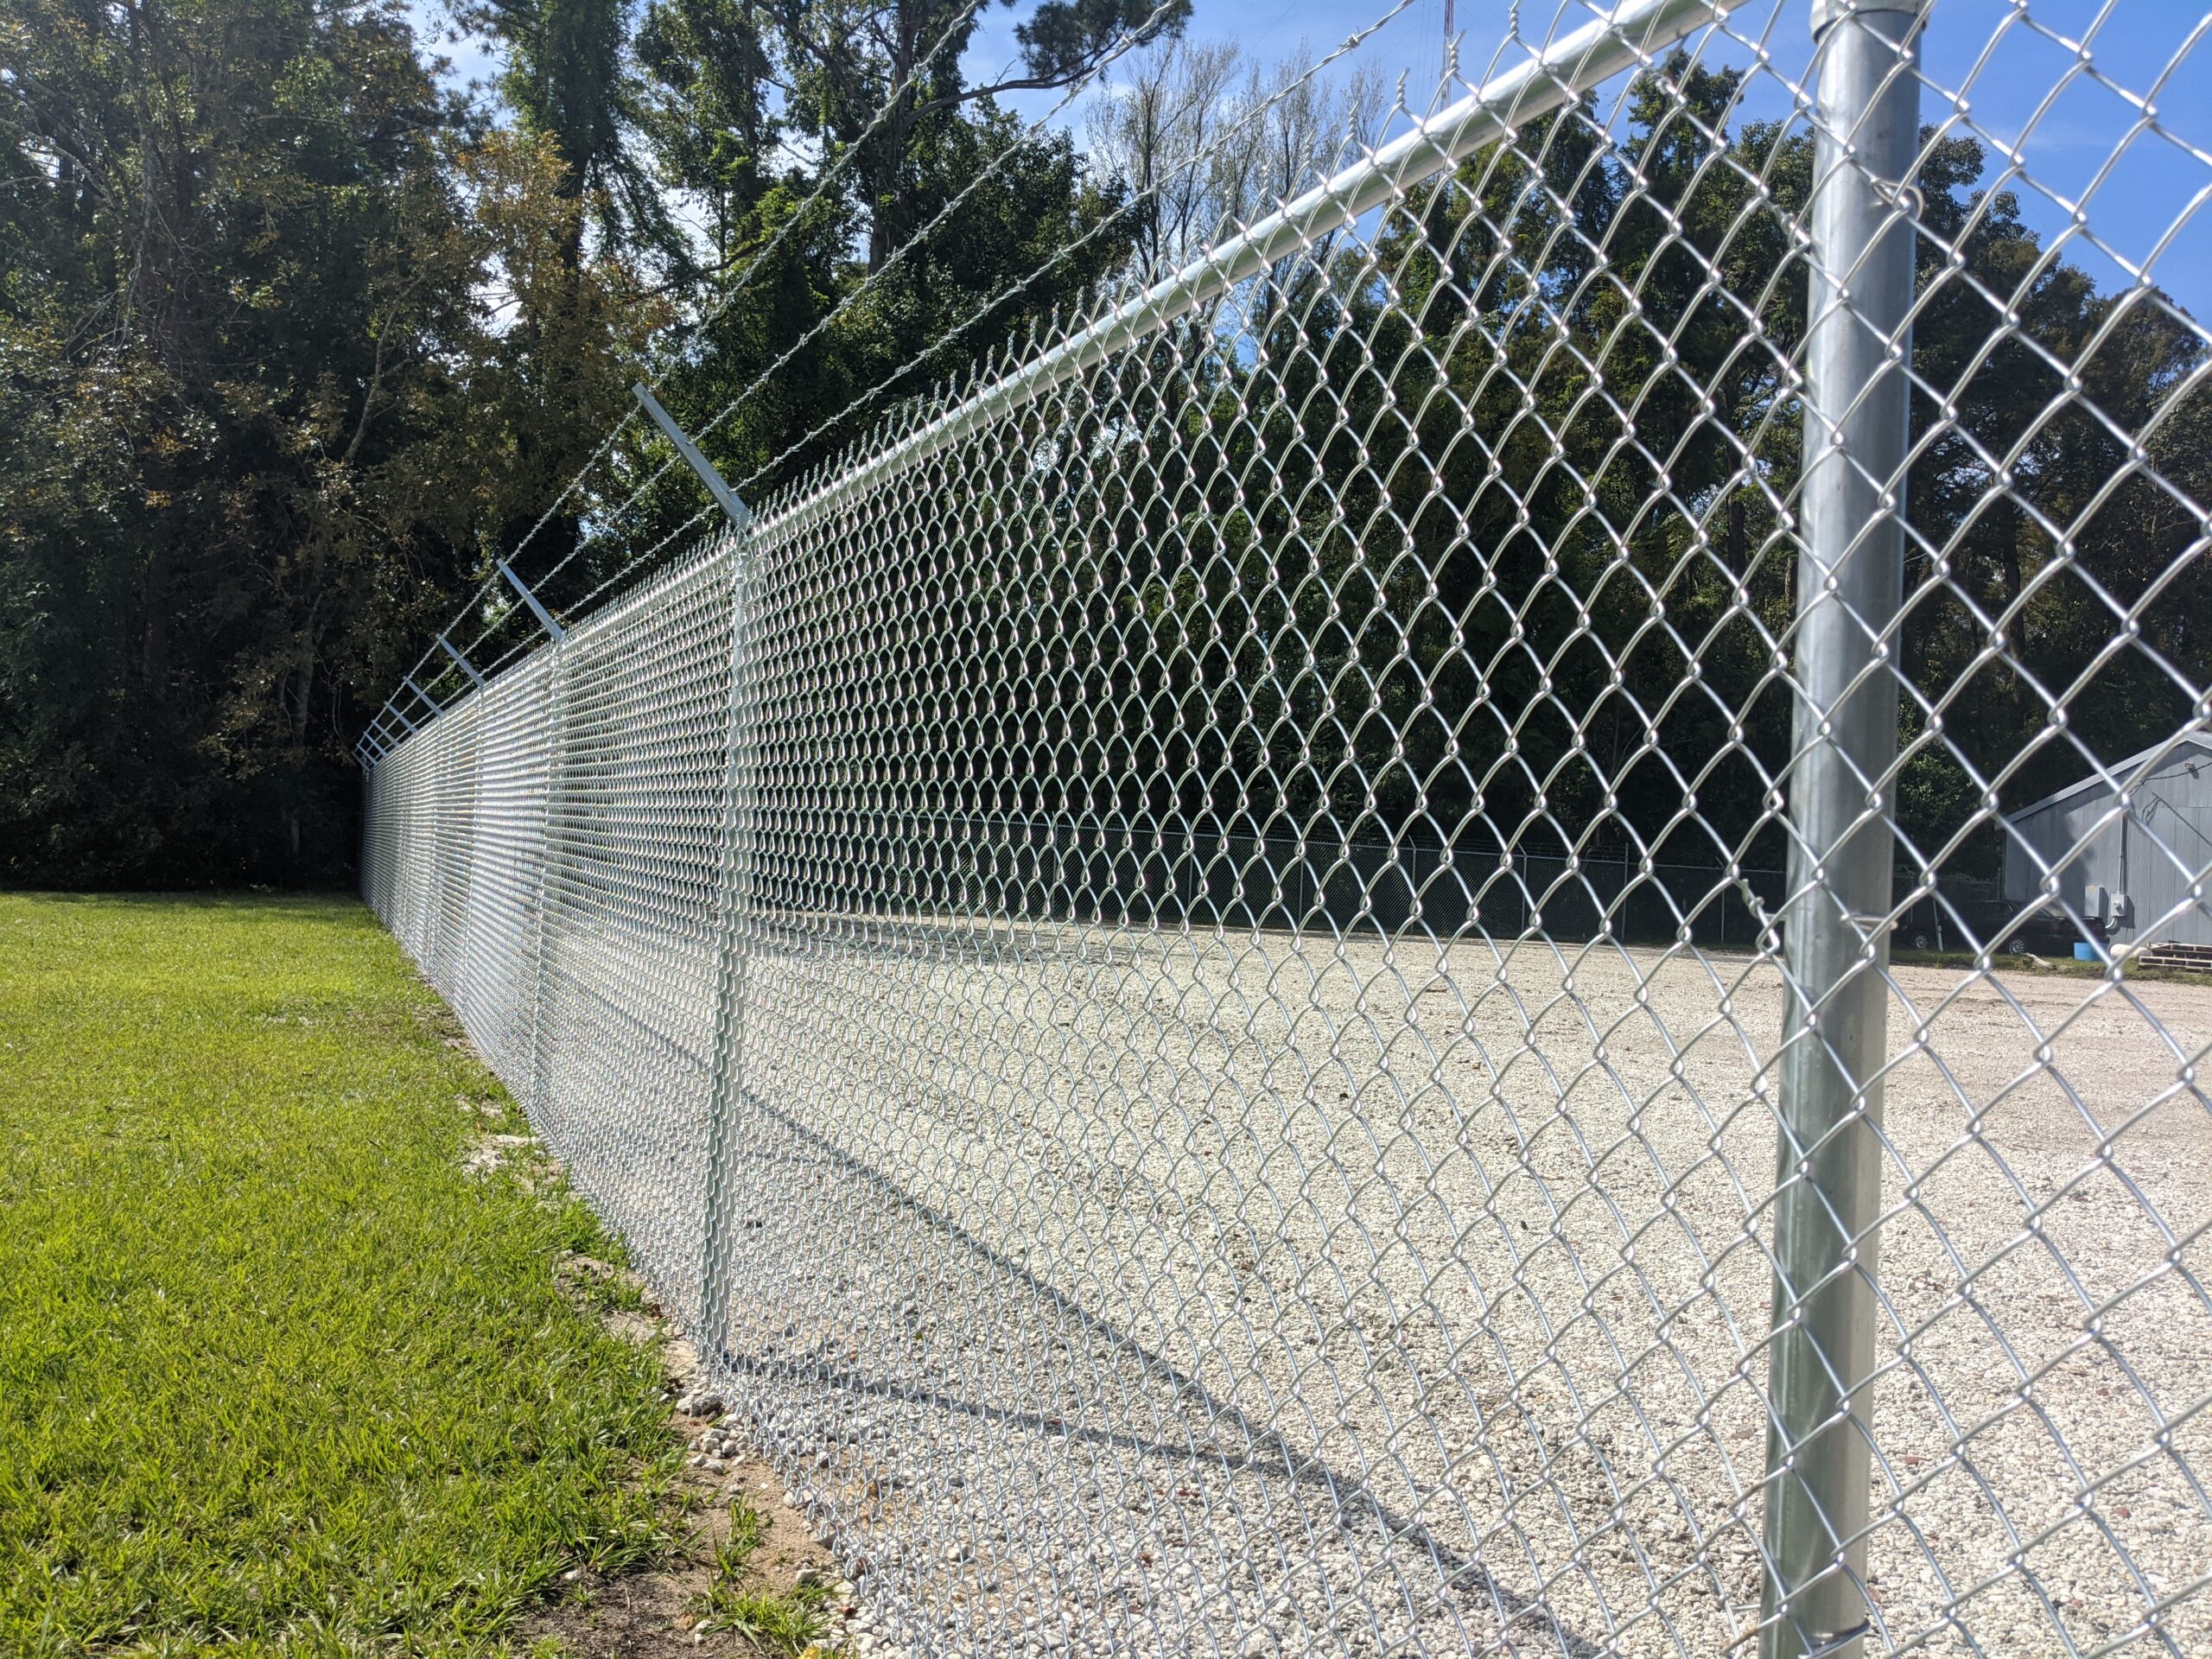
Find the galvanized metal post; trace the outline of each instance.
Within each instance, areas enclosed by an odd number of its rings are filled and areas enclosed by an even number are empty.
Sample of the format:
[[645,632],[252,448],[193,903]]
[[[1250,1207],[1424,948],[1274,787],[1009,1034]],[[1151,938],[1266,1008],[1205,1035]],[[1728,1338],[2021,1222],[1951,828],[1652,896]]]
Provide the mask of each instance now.
[[695,1344],[709,1368],[719,1365],[728,1344],[728,1206],[734,1175],[729,1166],[733,1116],[742,1104],[746,945],[743,925],[750,906],[754,804],[751,779],[755,747],[753,717],[758,670],[748,645],[750,563],[745,519],[734,523],[727,553],[730,562],[729,695],[725,713],[726,757],[718,898],[715,1018],[710,1083],[699,1327]]
[[1872,1617],[1866,1586],[1883,1068],[1886,1050],[1885,963],[1892,882],[1891,783],[1898,717],[1893,631],[1901,601],[1909,315],[1914,290],[1914,232],[1904,187],[1918,144],[1918,84],[1914,59],[1923,0],[1814,0],[1819,57],[1798,603],[1793,661],[1798,699],[1789,796],[1793,838],[1784,948],[1789,982],[1781,1069],[1766,1511],[1763,1654],[1768,1659],[1860,1659]]
[[632,393],[722,509],[732,528],[726,552],[730,563],[729,692],[725,715],[726,755],[718,880],[715,1020],[710,1077],[697,1348],[710,1368],[718,1363],[727,1345],[727,1211],[732,1179],[728,1166],[732,1116],[741,1107],[746,952],[742,926],[749,906],[752,743],[750,713],[757,671],[747,647],[747,536],[755,517],[643,383]]
[[549,1133],[550,1120],[547,1113],[552,1085],[552,1063],[545,1009],[550,953],[556,943],[550,919],[557,899],[555,851],[564,810],[562,785],[567,767],[567,679],[569,664],[556,639],[553,659],[547,666],[546,768],[537,886],[530,1031],[530,1086],[524,1105],[532,1124],[541,1134]]

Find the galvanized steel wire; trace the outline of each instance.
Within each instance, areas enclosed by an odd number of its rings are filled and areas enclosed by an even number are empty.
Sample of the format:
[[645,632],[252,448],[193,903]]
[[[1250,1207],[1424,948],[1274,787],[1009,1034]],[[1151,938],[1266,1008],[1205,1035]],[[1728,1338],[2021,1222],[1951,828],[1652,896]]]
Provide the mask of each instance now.
[[[974,378],[895,410],[860,445],[373,755],[364,890],[627,1245],[807,1514],[860,1579],[882,1645],[921,1653],[2198,1654],[2212,1649],[2212,1301],[2204,1288],[2212,992],[2132,970],[2203,904],[2208,853],[2133,804],[2141,779],[2212,722],[2183,606],[2206,562],[2212,338],[2158,283],[2212,188],[2212,154],[2168,114],[2212,26],[2183,18],[2160,73],[2117,73],[2104,43],[2153,10],[1947,1],[1821,9],[1642,0],[1502,49],[1481,86],[1174,273],[1147,272]],[[2093,778],[2187,896],[2154,917],[2085,887],[2069,849],[2016,913],[1970,912],[1948,873],[2055,753]],[[2068,118],[2069,88],[2120,102],[2083,188],[2037,183],[2039,125]],[[2164,724],[2124,767],[2075,729],[2120,665]],[[2045,906],[2103,954],[2078,977],[2028,972],[1997,948]],[[2017,753],[1992,760],[1958,734],[1993,676],[2035,716]],[[2158,223],[2107,224],[2098,191],[2152,147]],[[1893,960],[1892,927],[1934,906],[1964,957]],[[2041,319],[2078,257],[2106,284],[2070,334]],[[1993,264],[1986,247],[2037,191],[2036,257]],[[1997,75],[2048,89],[2007,129],[1981,112]],[[2074,658],[2037,656],[2037,629],[2097,629]],[[1940,840],[1915,815],[1931,777],[1955,792]],[[2035,397],[1976,413],[1999,369]]]

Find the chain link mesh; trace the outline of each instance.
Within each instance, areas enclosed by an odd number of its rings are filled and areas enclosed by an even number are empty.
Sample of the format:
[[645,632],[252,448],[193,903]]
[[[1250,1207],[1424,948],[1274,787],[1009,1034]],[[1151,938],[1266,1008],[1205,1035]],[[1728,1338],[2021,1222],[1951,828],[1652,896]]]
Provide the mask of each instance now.
[[[2190,247],[2212,156],[2159,107],[2208,67],[2207,21],[2158,10],[1939,2],[1924,18],[1836,9],[1815,46],[1796,8],[1630,7],[1571,54],[1510,41],[1481,93],[1306,206],[1226,233],[1210,274],[1123,294],[931,401],[381,754],[369,768],[365,890],[686,1326],[806,1515],[855,1568],[885,1638],[923,1653],[2212,1652],[2212,1304],[2206,1297],[2208,989],[2139,971],[2146,953],[2212,942],[2207,539],[2212,447],[2207,337],[2152,269]],[[2095,132],[2072,184],[2030,175],[2041,132]],[[2094,960],[2070,976],[2005,948],[2078,940]],[[1884,175],[1870,122],[1902,106],[1904,172]],[[1839,247],[1822,192],[1877,228]],[[1885,397],[1899,411],[1892,457],[1863,441]],[[1777,1376],[1815,1372],[1810,1419]]]

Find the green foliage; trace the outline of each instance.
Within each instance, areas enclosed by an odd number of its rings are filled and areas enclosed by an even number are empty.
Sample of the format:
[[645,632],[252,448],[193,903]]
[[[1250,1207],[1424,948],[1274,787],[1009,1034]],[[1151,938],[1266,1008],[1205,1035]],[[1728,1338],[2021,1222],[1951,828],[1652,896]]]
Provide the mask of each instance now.
[[1046,0],[1014,31],[1031,76],[1048,83],[1071,80],[1116,41],[1127,38],[1149,41],[1180,31],[1192,12],[1188,0]]
[[[204,884],[247,876],[294,883],[340,876],[351,861],[359,788],[346,754],[365,711],[459,601],[486,556],[533,520],[622,397],[625,346],[657,319],[617,264],[579,270],[569,257],[578,209],[544,146],[476,129],[435,86],[396,8],[199,0],[113,10],[83,0],[19,0],[0,39],[0,116],[10,188],[0,194],[0,879]],[[486,286],[495,272],[531,320],[512,327]]]
[[717,1579],[734,1581],[742,1577],[767,1535],[767,1518],[753,1505],[741,1498],[731,1504],[729,1532],[714,1551]]
[[[995,99],[1009,88],[1065,86],[1137,32],[1179,31],[1185,6],[1045,0],[1017,20],[1022,61],[980,86],[960,66],[976,22],[958,0],[488,0],[471,15],[505,42],[511,128],[490,129],[437,91],[396,7],[172,0],[113,13],[86,0],[17,0],[0,74],[0,880],[194,882],[335,878],[352,860],[358,796],[345,752],[364,718],[499,554],[513,552],[556,611],[581,607],[694,544],[705,497],[638,422],[556,501],[626,402],[643,343],[670,322],[662,401],[754,501],[848,452],[882,416],[963,385],[1128,265],[1147,225],[1061,136],[1030,140]],[[1768,864],[1792,711],[1777,665],[1796,606],[1791,529],[1806,273],[1791,226],[1812,188],[1809,140],[1768,122],[1729,128],[1738,78],[1675,56],[1634,89],[1624,141],[1563,110],[1400,201],[1370,247],[1335,241],[1263,276],[1232,348],[1193,316],[1150,348],[1182,358],[1033,442],[1039,465],[1001,496],[959,505],[971,528],[1005,524],[1004,556],[957,573],[1004,620],[1058,613],[1066,626],[972,663],[1089,684],[1096,712],[1141,706],[1160,728],[1071,734],[1065,751],[1143,757],[1120,773],[982,781],[963,803],[1256,826],[1327,814],[1342,828]],[[1987,781],[2025,754],[2003,798],[2016,804],[2173,728],[2208,677],[2206,565],[2186,556],[2212,488],[2212,429],[2197,334],[2147,292],[2111,297],[2038,241],[1970,139],[1940,138],[1924,165],[1904,667],[1923,694],[1900,806],[1915,843],[1979,874],[1997,857]]]
[[[599,219],[609,246],[642,245],[666,251],[681,242],[649,171],[627,145],[641,96],[628,60],[629,8],[626,0],[486,0],[484,4],[464,8],[464,15],[509,47],[509,63],[501,87],[524,131],[546,140],[561,165],[560,189]],[[572,263],[582,259],[584,214],[571,219],[568,254]]]
[[0,897],[0,1651],[29,1659],[109,1651],[480,1653],[571,1563],[618,1572],[665,1544],[655,1489],[675,1476],[656,1359],[615,1338],[563,1300],[550,1268],[560,1249],[615,1250],[582,1205],[460,1166],[498,1084],[447,1037],[448,1020],[371,916],[353,903]]
[[729,269],[738,226],[774,180],[769,162],[782,128],[771,108],[772,41],[765,21],[753,0],[650,0],[635,39],[639,75],[639,118],[665,179],[703,199],[712,212],[710,242],[705,251],[711,270]]
[[743,1636],[766,1653],[798,1656],[817,1646],[831,1630],[831,1621],[819,1605],[821,1598],[804,1589],[787,1593],[765,1589],[732,1590],[710,1596],[709,1612],[701,1628],[709,1630],[727,1630]]
[[[1575,108],[1532,124],[1392,211],[1373,247],[1284,265],[1262,281],[1238,350],[1182,337],[1183,372],[1129,378],[1084,429],[1037,435],[1084,469],[1044,471],[975,512],[1006,519],[1002,557],[974,575],[1004,608],[1057,607],[1071,626],[1040,644],[1007,634],[980,660],[1018,682],[1092,687],[1051,753],[1132,758],[1025,779],[987,778],[950,809],[1116,814],[1250,831],[1329,820],[1340,830],[1548,852],[1641,849],[1665,861],[1779,865],[1784,855],[1775,809],[1795,713],[1783,679],[1796,583],[1789,527],[1802,423],[1791,367],[1804,327],[1806,270],[1790,230],[1811,189],[1811,141],[1760,122],[1728,131],[1735,76],[1694,68],[1679,54],[1634,96],[1630,133],[1618,145]],[[2175,728],[2212,675],[2207,566],[2186,556],[2212,492],[2212,410],[2197,334],[2161,300],[2104,296],[2022,224],[2009,194],[1980,192],[1986,159],[1972,140],[1932,137],[1918,315],[1904,662],[1934,714],[1908,710],[1908,737],[1941,731],[1907,767],[1900,809],[1914,845],[1964,874],[1989,875],[1999,852],[1986,782],[2026,752],[2003,798],[2016,805],[2080,774],[2080,745],[2113,760]],[[1990,350],[2012,296],[2020,332]]]
[[[0,39],[0,881],[191,884],[342,880],[354,857],[359,790],[348,752],[365,720],[499,555],[513,553],[556,608],[584,603],[645,550],[681,554],[701,497],[681,468],[620,513],[616,505],[665,458],[640,434],[613,448],[568,501],[556,499],[625,410],[642,344],[680,313],[693,322],[664,400],[694,426],[741,400],[704,447],[754,494],[822,460],[890,404],[957,378],[1113,266],[1126,244],[1100,234],[1036,283],[1020,280],[1096,228],[1118,200],[1088,177],[1065,137],[1035,144],[957,69],[962,29],[926,67],[906,60],[957,16],[950,3],[867,10],[687,0],[499,0],[465,12],[505,43],[511,126],[492,127],[437,88],[397,0],[327,8],[302,0],[156,0],[117,11],[86,0],[16,0]],[[1046,4],[1052,40],[1017,84],[1060,84],[1114,46],[1130,20],[1090,5]],[[741,286],[734,279],[798,213],[830,165],[840,181]],[[909,68],[907,90],[847,167],[838,158]],[[678,231],[672,192],[710,204],[706,238]],[[779,144],[787,130],[828,141],[811,166]],[[988,171],[938,232],[918,229]],[[877,288],[830,321],[873,270]]]
[[960,62],[976,31],[980,10],[966,0],[771,0],[766,9],[776,22],[777,61],[788,91],[787,116],[794,130],[825,143],[833,159],[850,152],[849,189],[866,227],[868,270],[879,270],[928,222],[929,158],[940,135],[959,125],[971,109],[989,110],[995,97],[1013,90],[1046,90],[1071,85],[1133,39],[1154,39],[1179,31],[1189,15],[1189,0],[1042,0],[1015,29],[1023,61],[998,80],[979,85],[966,80]]

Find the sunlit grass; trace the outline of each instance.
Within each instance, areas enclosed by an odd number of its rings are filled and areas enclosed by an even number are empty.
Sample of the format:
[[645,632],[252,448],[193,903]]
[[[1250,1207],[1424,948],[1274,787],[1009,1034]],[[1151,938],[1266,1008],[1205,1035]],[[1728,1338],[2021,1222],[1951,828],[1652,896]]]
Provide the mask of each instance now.
[[758,1510],[741,1498],[731,1508],[729,1533],[715,1551],[715,1576],[709,1591],[701,1628],[705,1630],[729,1630],[747,1637],[758,1650],[794,1656],[825,1648],[833,1626],[826,1609],[831,1593],[825,1586],[808,1584],[784,1592],[765,1584],[749,1583],[752,1559],[767,1538],[766,1521]]
[[673,1464],[654,1358],[616,1340],[562,1297],[550,1267],[560,1251],[614,1252],[582,1206],[459,1168],[467,1141],[497,1123],[463,1105],[505,1101],[373,918],[350,899],[0,897],[0,1653],[28,1659],[100,1650],[468,1653],[497,1647],[515,1614],[571,1563],[617,1571],[657,1548],[663,1537],[652,1479]]

